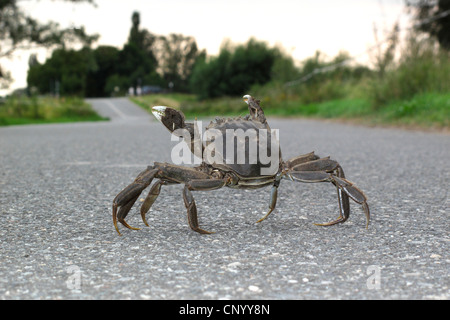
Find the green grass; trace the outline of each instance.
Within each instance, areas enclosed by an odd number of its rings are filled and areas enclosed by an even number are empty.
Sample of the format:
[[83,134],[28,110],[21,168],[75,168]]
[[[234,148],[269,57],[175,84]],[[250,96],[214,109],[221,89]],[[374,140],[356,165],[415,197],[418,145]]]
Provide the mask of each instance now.
[[82,99],[74,97],[57,98],[49,97],[10,97],[0,105],[0,126],[32,124],[55,123],[61,123],[87,121],[102,121],[107,119],[101,117]]
[[[368,125],[385,125],[418,128],[429,128],[448,129],[450,116],[450,93],[420,93],[409,99],[392,101],[380,107],[375,108],[369,99],[359,98],[346,98],[306,104],[295,98],[286,98],[278,103],[268,98],[262,100],[261,104],[267,116],[290,117],[301,117],[349,120],[353,122]],[[148,111],[154,105],[163,105],[182,110],[188,118],[207,116],[235,116],[248,114],[247,106],[240,97],[233,98],[229,97],[199,101],[193,95],[171,94],[159,94],[132,98],[132,100]]]
[[450,124],[450,93],[422,93],[424,94],[419,94],[408,100],[400,100],[391,102],[380,108],[378,114],[383,122],[401,125],[405,125],[426,127],[449,128]]

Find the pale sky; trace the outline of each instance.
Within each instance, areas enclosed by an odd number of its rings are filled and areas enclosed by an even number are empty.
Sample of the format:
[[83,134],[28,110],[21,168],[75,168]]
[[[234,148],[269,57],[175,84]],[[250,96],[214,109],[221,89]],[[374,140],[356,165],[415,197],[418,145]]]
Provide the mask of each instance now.
[[[97,32],[101,36],[96,45],[111,45],[120,48],[126,42],[131,26],[131,16],[134,10],[141,13],[141,27],[157,35],[167,35],[171,33],[178,33],[195,37],[199,49],[206,49],[209,55],[216,55],[225,38],[235,43],[244,43],[252,36],[271,45],[280,45],[298,61],[302,60],[313,55],[317,49],[332,57],[342,50],[348,51],[352,55],[359,55],[376,42],[372,31],[375,23],[380,30],[390,29],[398,19],[403,28],[409,20],[404,8],[404,0],[174,0],[95,0],[97,6],[86,4],[73,4],[69,2],[45,0],[22,0],[17,3],[28,13],[43,22],[50,20],[57,22],[63,27],[84,25],[88,34]],[[21,51],[16,53],[12,59],[1,59],[0,63],[5,69],[10,71],[15,80],[9,90],[26,86],[26,77],[30,52]],[[38,60],[42,63],[51,53],[39,50]]]

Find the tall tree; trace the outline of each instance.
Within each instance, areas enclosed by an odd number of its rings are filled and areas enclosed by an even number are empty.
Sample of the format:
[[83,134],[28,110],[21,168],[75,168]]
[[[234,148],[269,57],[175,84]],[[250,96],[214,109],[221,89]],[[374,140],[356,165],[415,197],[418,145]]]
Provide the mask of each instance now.
[[155,50],[159,66],[159,70],[167,84],[172,83],[172,87],[177,91],[184,91],[188,90],[188,82],[197,59],[202,52],[199,52],[195,38],[189,36],[185,36],[181,34],[171,34],[168,36],[162,36],[158,38]]
[[100,46],[93,50],[93,56],[96,62],[97,67],[90,70],[87,77],[86,90],[86,96],[91,97],[96,97],[107,96],[111,95],[112,89],[106,90],[106,86],[108,78],[112,76],[116,73],[120,50],[115,47],[109,46]]
[[406,6],[415,12],[416,21],[423,22],[418,25],[418,29],[429,34],[437,39],[442,48],[450,51],[450,0],[406,0]]
[[[56,45],[64,47],[69,43],[78,42],[89,45],[99,37],[96,35],[87,35],[83,27],[78,29],[72,28],[62,29],[58,24],[53,22],[41,23],[36,19],[26,14],[18,5],[19,0],[0,0],[0,58],[8,57],[14,53],[17,49],[28,49],[37,46],[51,46]],[[9,73],[4,70],[0,67],[0,87],[7,88],[12,79]],[[85,2],[94,3],[94,0],[59,0],[77,3]]]
[[132,15],[132,25],[129,36],[128,40],[128,44],[134,44],[140,49],[144,51],[148,54],[153,55],[152,51],[154,42],[155,42],[156,36],[152,34],[152,33],[145,29],[140,29],[140,13],[136,11]]
[[[134,12],[131,19],[132,23],[128,40],[119,54],[117,70],[118,74],[115,78],[120,80],[123,86],[124,82],[127,82],[127,86],[135,87],[146,84],[155,84],[155,82],[160,82],[156,73],[156,59],[153,53],[153,44],[156,37],[147,30],[140,28],[140,15],[138,12]],[[129,81],[123,81],[126,77]]]

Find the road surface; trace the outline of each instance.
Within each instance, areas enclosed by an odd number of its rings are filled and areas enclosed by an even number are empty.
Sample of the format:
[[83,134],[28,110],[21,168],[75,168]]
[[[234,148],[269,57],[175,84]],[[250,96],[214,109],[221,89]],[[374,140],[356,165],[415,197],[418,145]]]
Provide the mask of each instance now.
[[112,224],[111,203],[116,194],[134,179],[137,174],[154,161],[170,161],[171,143],[169,133],[148,114],[125,99],[94,99],[89,101],[101,114],[112,118],[107,122],[0,127],[0,211],[2,223],[0,230],[0,299],[449,299],[449,182],[450,136],[442,134],[353,126],[328,122],[296,119],[270,119],[271,128],[279,128],[284,159],[313,150],[321,156],[330,155],[342,165],[348,178],[356,183],[367,195],[372,215],[371,225],[365,230],[365,217],[359,205],[351,203],[352,213],[347,223],[327,228],[315,226],[313,222],[327,222],[337,217],[338,209],[335,188],[329,183],[305,184],[282,180],[277,208],[268,219],[259,224],[254,223],[265,214],[268,207],[270,188],[251,191],[221,190],[195,193],[201,227],[217,233],[202,236],[189,229],[180,186],[164,186],[160,196],[148,216],[149,228],[144,226],[135,205],[127,220],[131,225],[142,229],[135,232],[120,226],[123,236],[119,237]]

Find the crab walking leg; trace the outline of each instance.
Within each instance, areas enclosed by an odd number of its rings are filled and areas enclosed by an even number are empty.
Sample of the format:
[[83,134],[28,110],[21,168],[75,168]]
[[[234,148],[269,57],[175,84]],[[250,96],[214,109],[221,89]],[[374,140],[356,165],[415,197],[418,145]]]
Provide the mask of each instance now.
[[[340,214],[339,217],[335,220],[328,223],[319,224],[317,223],[314,225],[323,226],[328,226],[344,222],[349,218],[350,212],[349,196],[340,188],[334,183],[336,187],[337,191]],[[341,178],[345,178],[345,175],[343,169],[339,166],[336,168],[337,176]]]
[[[343,219],[347,220],[350,214],[350,209],[349,196],[338,187],[336,185],[338,195],[340,212],[340,217],[343,217]],[[337,176],[341,178],[345,178],[345,175],[342,168],[338,166],[337,171]],[[368,225],[369,218],[368,216],[367,219],[367,223]]]
[[150,185],[153,179],[159,170],[150,166],[146,170],[142,171],[131,184],[124,189],[117,195],[113,201],[112,213],[114,226],[119,235],[121,235],[117,225],[117,220],[121,223],[126,227],[133,230],[138,230],[138,228],[134,228],[127,224],[125,220],[124,220],[130,210],[143,190]]
[[161,187],[165,182],[161,180],[160,180],[154,184],[150,190],[140,209],[141,216],[143,221],[146,226],[149,226],[146,220],[146,213],[149,211],[153,204],[156,200],[160,193]]
[[275,208],[277,200],[278,188],[278,186],[274,185],[271,190],[270,200],[269,209],[268,213],[262,218],[257,221],[256,223],[259,223],[263,221],[272,213]]
[[[309,183],[320,182],[331,182],[338,188],[343,192],[338,194],[338,196],[344,193],[357,203],[361,204],[365,214],[366,218],[366,227],[367,229],[370,219],[370,215],[369,208],[367,204],[365,195],[349,181],[344,178],[341,178],[329,173],[321,171],[291,171],[286,175],[290,178],[297,181]],[[317,225],[328,226],[332,225],[346,221],[348,217],[345,213],[343,215],[342,212],[346,210],[347,206],[346,200],[342,196],[339,200],[341,208],[341,212],[339,217],[335,220],[328,223],[322,224]],[[349,209],[347,212],[349,213]]]
[[193,198],[192,194],[187,185],[185,185],[183,192],[183,197],[185,205],[187,209],[188,218],[188,222],[191,229],[201,234],[210,234],[213,232],[209,232],[200,228],[199,225],[198,221],[197,210],[194,198]]
[[300,164],[314,160],[316,160],[320,158],[318,156],[314,154],[314,151],[307,154],[302,155],[292,158],[285,162],[288,168],[292,168],[299,164]]
[[367,229],[369,224],[370,218],[370,212],[369,207],[367,203],[367,199],[363,192],[353,185],[353,183],[348,180],[344,178],[340,178],[335,176],[332,176],[333,183],[339,188],[344,191],[346,195],[347,195],[353,200],[359,204],[361,204],[366,217],[366,227]]
[[[270,192],[270,197],[269,212],[267,212],[265,216],[255,222],[259,223],[267,219],[267,218],[272,212],[274,210],[277,203],[278,191],[278,186],[280,185],[281,175],[279,175],[276,179],[271,191]],[[287,167],[291,168],[295,168],[295,166],[308,162],[319,159],[319,158],[316,154],[315,156],[314,151],[291,159],[289,159],[286,163]]]
[[275,208],[277,200],[278,190],[282,176],[283,176],[282,173],[281,173],[276,176],[275,181],[272,187],[270,197],[269,211],[268,212],[263,218],[259,219],[256,223],[259,223],[263,221],[272,213]]
[[[343,170],[339,163],[335,161],[330,159],[330,157],[326,157],[324,158],[316,159],[312,161],[308,161],[300,163],[297,162],[295,166],[292,167],[292,170],[297,171],[325,171],[329,173],[336,173],[339,178],[346,178]],[[340,215],[337,219],[329,223],[325,224],[316,224],[319,225],[332,225],[338,223],[344,222],[348,219],[350,214],[349,197],[346,193],[333,182],[335,184],[337,191]]]
[[188,222],[191,229],[202,234],[209,234],[214,233],[199,228],[198,218],[196,205],[191,190],[199,191],[203,191],[219,189],[226,185],[227,180],[215,179],[199,179],[197,180],[192,180],[187,182],[183,191],[183,197],[185,205],[187,209],[188,218]]

